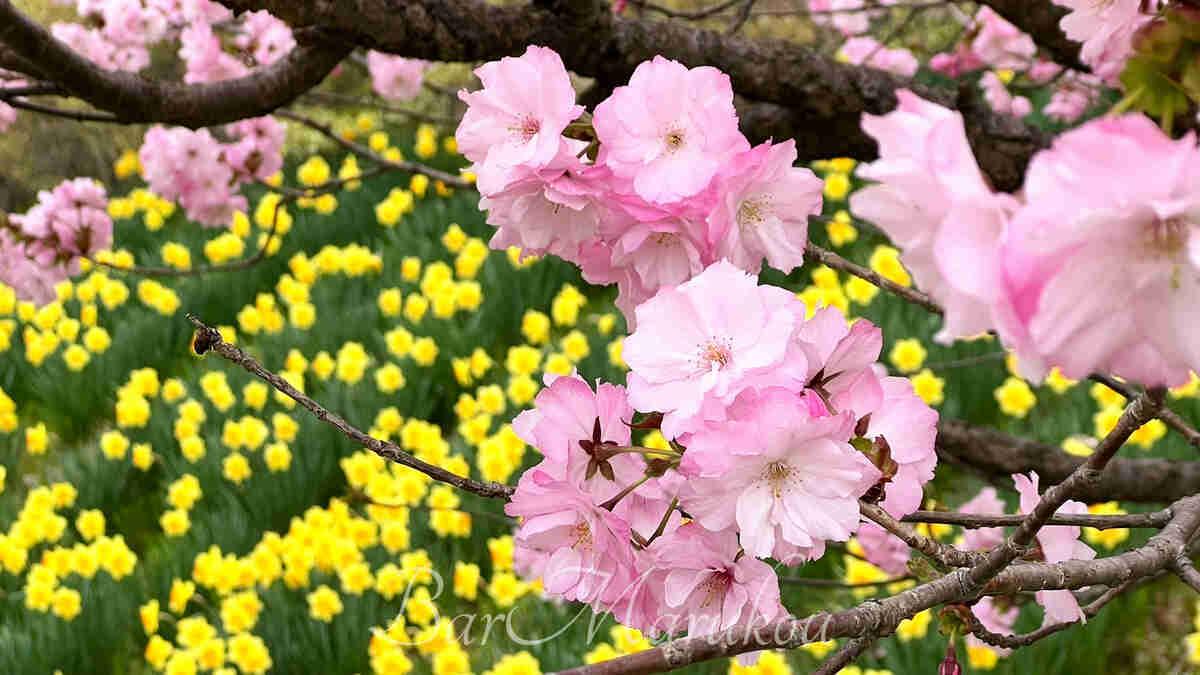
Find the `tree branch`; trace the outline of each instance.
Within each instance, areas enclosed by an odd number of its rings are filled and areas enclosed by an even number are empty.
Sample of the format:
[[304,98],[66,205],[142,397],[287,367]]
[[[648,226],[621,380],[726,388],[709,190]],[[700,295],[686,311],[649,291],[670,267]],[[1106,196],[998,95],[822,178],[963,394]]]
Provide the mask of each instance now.
[[[1078,515],[1056,515],[1047,520],[1046,525],[1084,526],[1099,529],[1130,528],[1160,528],[1170,521],[1172,514],[1169,508],[1154,512],[1141,514],[1099,515],[1082,514]],[[903,517],[900,522],[911,523],[935,523],[961,526],[968,529],[992,527],[1017,526],[1025,517],[1021,515],[1007,515],[985,516],[965,513],[945,511],[917,511]]]
[[[1036,471],[1045,483],[1050,484],[1063,481],[1084,462],[1083,458],[1067,454],[1057,446],[1011,436],[995,430],[976,427],[959,420],[943,420],[939,425],[936,446],[940,461],[976,470],[998,481],[1008,481],[1012,474]],[[1142,458],[1114,458],[1097,482],[1082,486],[1074,498],[1087,502],[1120,501],[1162,503],[1200,492],[1200,462]]]
[[[325,43],[300,44],[279,61],[241,78],[214,83],[197,84],[155,81],[133,73],[105,70],[71,49],[14,7],[10,0],[0,0],[0,42],[7,47],[3,54],[11,54],[0,63],[21,67],[22,71],[53,82],[99,109],[113,113],[115,120],[126,123],[159,122],[196,128],[226,123],[267,114],[317,85],[352,49],[353,45]],[[313,37],[300,30],[297,40]]]
[[868,282],[903,299],[926,309],[931,312],[939,315],[943,314],[943,309],[931,298],[926,294],[916,289],[903,286],[883,277],[874,271],[845,259],[835,253],[810,243],[806,247],[806,255],[829,267],[863,279]]
[[[986,629],[972,611],[970,631],[982,641],[993,646],[1009,649],[1015,649],[1028,646],[1048,636],[1078,625],[1078,622],[1063,622],[1046,625],[1039,629],[1028,633],[1016,635],[1008,635],[992,632]],[[1132,579],[1110,589],[1093,602],[1081,608],[1087,618],[1093,617],[1112,600],[1157,574],[1146,577]]]
[[[661,672],[704,661],[762,649],[798,647],[809,642],[847,637],[856,638],[892,634],[901,621],[936,605],[973,599],[979,592],[967,584],[968,570],[959,569],[933,581],[880,600],[871,600],[848,610],[820,613],[802,618],[790,618],[748,627],[739,626],[712,635],[681,638],[652,649],[595,664],[562,671],[562,675],[638,675]],[[1116,556],[1089,561],[1075,560],[1057,564],[1022,563],[1003,571],[982,592],[987,595],[1009,595],[1025,591],[1071,589],[1094,585],[1116,586],[1125,582],[1158,574],[1173,562],[1200,526],[1200,496],[1189,496],[1172,504],[1174,519],[1142,547]]]
[[365,447],[385,459],[408,467],[423,473],[436,480],[483,497],[508,500],[515,488],[494,482],[483,483],[457,475],[443,468],[420,460],[393,443],[381,441],[366,434],[297,389],[280,376],[268,370],[247,353],[222,339],[219,332],[204,323],[194,315],[189,314],[188,318],[199,331],[195,348],[199,354],[211,351],[260,378],[271,386],[294,400],[320,420],[334,427],[349,439]]
[[610,84],[626,81],[638,64],[659,54],[691,66],[714,65],[729,74],[736,92],[754,101],[786,107],[786,111],[768,108],[746,116],[742,129],[754,139],[797,137],[801,161],[842,155],[872,160],[877,154],[875,143],[858,127],[861,113],[883,114],[896,107],[895,89],[909,88],[925,98],[963,112],[969,137],[981,166],[998,189],[1013,190],[1019,187],[1030,155],[1047,144],[1049,138],[1014,118],[995,114],[970,85],[951,89],[931,87],[875,69],[845,64],[814,49],[776,41],[742,39],[676,22],[629,19],[613,16],[607,1],[583,0],[591,11],[561,15],[538,5],[498,6],[478,0],[348,0],[336,3],[288,0],[222,0],[222,4],[238,11],[265,9],[294,26],[322,26],[360,45],[393,54],[442,61],[483,61],[521,53],[530,44],[549,46],[560,53],[567,68]]
[[875,505],[860,501],[860,513],[903,541],[912,548],[935,560],[945,567],[969,567],[983,561],[983,556],[979,553],[962,551],[952,546],[944,544],[919,534],[912,528],[895,519],[883,509]]
[[812,675],[834,675],[858,658],[870,645],[874,641],[867,638],[856,638],[851,640],[817,668]]
[[[1179,433],[1194,447],[1200,448],[1200,433],[1180,416],[1164,404],[1157,415],[1160,420]],[[1138,393],[1137,389],[1112,377],[1100,374],[1091,376],[1091,379],[1104,385],[1130,399]]]

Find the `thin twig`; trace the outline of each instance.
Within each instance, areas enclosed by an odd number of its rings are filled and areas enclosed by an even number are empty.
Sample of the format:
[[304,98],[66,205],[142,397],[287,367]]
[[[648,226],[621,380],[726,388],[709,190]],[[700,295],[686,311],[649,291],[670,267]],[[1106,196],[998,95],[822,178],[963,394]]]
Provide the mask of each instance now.
[[962,551],[952,546],[944,544],[918,533],[912,528],[896,519],[879,506],[860,501],[860,513],[903,541],[911,547],[947,567],[968,567],[979,563],[983,558],[980,553]]
[[[1046,521],[1046,526],[1083,526],[1098,529],[1131,528],[1161,528],[1169,522],[1172,516],[1170,508],[1150,513],[1138,514],[1098,515],[1085,514],[1075,515],[1055,515]],[[955,525],[969,529],[991,527],[1017,526],[1027,517],[1023,515],[1002,515],[988,516],[946,511],[917,511],[903,517],[900,521],[910,523],[929,523]]]
[[873,639],[866,637],[852,639],[814,671],[812,675],[834,675],[858,658],[872,643]]
[[[1164,404],[1157,414],[1158,418],[1185,438],[1192,446],[1200,448],[1200,432],[1189,424],[1179,415]],[[1106,386],[1129,399],[1138,394],[1138,390],[1107,375],[1097,374],[1089,378]]]
[[381,441],[363,432],[295,388],[286,380],[267,369],[241,349],[223,340],[219,332],[207,325],[194,315],[189,313],[188,318],[199,332],[195,348],[200,353],[211,351],[258,377],[298,403],[318,419],[331,425],[348,438],[387,460],[398,463],[423,473],[436,480],[483,497],[508,500],[515,488],[495,482],[484,483],[460,476],[438,466],[420,460],[393,443]]
[[414,162],[408,161],[395,162],[387,159],[371,150],[367,147],[346,139],[338,134],[328,125],[306,116],[287,110],[281,109],[274,112],[278,116],[298,122],[311,128],[334,141],[345,148],[380,165],[406,172],[425,175],[432,179],[439,180],[448,186],[467,188],[472,186],[472,184],[458,176]]
[[810,257],[831,268],[859,277],[883,290],[890,292],[909,302],[922,307],[931,312],[939,315],[943,314],[943,309],[931,298],[921,291],[903,286],[885,278],[873,271],[843,258],[837,254],[809,242],[806,247],[806,254]]
[[124,119],[109,113],[72,110],[32,102],[19,98],[6,98],[0,95],[0,100],[15,108],[22,109],[77,121],[90,122],[117,123],[125,123]]
[[1200,574],[1186,554],[1181,553],[1173,565],[1173,570],[1180,579],[1198,593],[1200,593]]

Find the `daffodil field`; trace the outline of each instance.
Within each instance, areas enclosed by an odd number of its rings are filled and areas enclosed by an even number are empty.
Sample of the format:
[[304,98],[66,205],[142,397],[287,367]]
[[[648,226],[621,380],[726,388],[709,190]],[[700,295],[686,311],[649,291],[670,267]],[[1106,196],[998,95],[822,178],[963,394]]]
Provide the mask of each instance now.
[[[557,259],[522,258],[520,250],[492,251],[477,192],[394,171],[361,176],[353,156],[329,142],[314,154],[294,153],[270,185],[248,185],[249,209],[227,230],[201,228],[145,185],[135,153],[116,158],[107,211],[115,221],[114,247],[56,290],[57,301],[38,307],[0,287],[0,672],[19,674],[152,673],[538,674],[645,649],[650,641],[581,606],[552,602],[512,571],[512,526],[499,503],[461,492],[365,450],[234,364],[193,352],[191,312],[299,389],[361,429],[459,475],[510,484],[541,457],[518,438],[509,423],[541,390],[544,374],[578,371],[589,380],[623,381],[623,320],[613,304],[615,290],[584,284],[575,267]],[[887,295],[861,279],[811,264],[787,277],[767,271],[763,280],[795,290],[811,310],[830,304],[883,328],[885,361],[946,419],[965,419],[1084,454],[1117,423],[1125,399],[1105,386],[1052,376],[1040,387],[1023,381],[997,342],[987,336],[946,347],[933,342],[939,318]],[[967,672],[1184,673],[1199,647],[1193,602],[1165,579],[1130,595],[1090,622],[1007,656],[982,645],[968,648]],[[846,198],[859,184],[852,159],[830,159],[812,167],[825,181],[824,217],[809,228],[812,240],[907,287],[912,281],[881,234],[847,214]],[[784,604],[795,613],[850,606],[875,593],[887,593],[889,575],[860,558],[854,540],[818,561],[780,572]],[[393,160],[413,158],[455,175],[465,166],[448,128],[382,125],[374,115],[342,121],[338,132]],[[936,616],[925,610],[843,673],[867,675],[934,673],[946,647]],[[810,672],[835,645],[832,641],[762,656],[753,667],[722,660],[692,667],[689,672],[776,675]],[[956,507],[976,493],[986,478],[943,462],[926,492],[927,506]],[[1156,419],[1134,433],[1135,455],[1183,459],[1195,452]],[[1148,533],[1085,530],[1084,540],[1104,555],[1143,543]],[[1189,385],[1170,391],[1171,406],[1184,418],[1200,419],[1195,375]],[[183,275],[189,269],[251,259],[265,246],[262,259],[241,269]],[[342,190],[286,200],[294,191],[342,179]],[[1042,616],[1030,597],[1016,629],[1036,629]],[[1150,509],[1116,502],[1090,505],[1094,514]],[[957,528],[936,525],[929,534],[949,543],[962,534]],[[1172,639],[1143,642],[1150,624]],[[654,431],[641,444],[666,447]]]

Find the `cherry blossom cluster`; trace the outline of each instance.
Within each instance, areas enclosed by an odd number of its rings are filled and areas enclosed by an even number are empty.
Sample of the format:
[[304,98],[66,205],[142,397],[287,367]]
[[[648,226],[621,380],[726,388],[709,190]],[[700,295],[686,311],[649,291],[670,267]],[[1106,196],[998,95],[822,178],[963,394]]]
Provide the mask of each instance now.
[[271,116],[238,121],[225,127],[224,131],[231,140],[222,143],[206,129],[192,130],[180,127],[167,128],[157,125],[146,132],[139,155],[150,189],[168,199],[178,200],[192,220],[208,226],[229,226],[235,211],[246,211],[247,205],[245,197],[235,192],[242,183],[269,177],[282,168],[282,147],[285,135],[285,128]]
[[632,327],[633,308],[660,290],[683,282],[723,258],[744,270],[757,273],[765,259],[771,266],[788,272],[803,263],[808,214],[820,213],[822,183],[811,171],[793,166],[797,156],[793,140],[752,147],[739,130],[729,76],[711,67],[691,68],[659,56],[638,66],[628,85],[619,87],[589,115],[575,101],[575,92],[560,57],[550,49],[532,46],[523,55],[485,64],[476,70],[484,89],[459,95],[469,106],[455,135],[459,150],[472,161],[488,222],[498,228],[490,243],[493,248],[519,247],[527,254],[550,253],[580,265],[585,279],[595,284],[618,284],[618,304]]
[[[74,4],[81,23],[59,22],[51,26],[51,34],[103,68],[137,72],[150,64],[149,48],[166,39],[178,39],[180,43],[179,55],[186,64],[185,82],[212,82],[243,76],[255,65],[269,65],[291,50],[295,43],[291,30],[286,24],[264,11],[247,13],[237,22],[231,22],[232,12],[212,0],[77,0],[66,4]],[[213,25],[223,21],[222,33],[231,37],[224,41]]]
[[25,215],[9,215],[6,222],[0,220],[0,282],[12,287],[18,296],[43,304],[55,298],[54,285],[79,272],[79,261],[111,246],[113,223],[107,212],[107,198],[104,188],[92,179],[79,178],[62,182],[52,190],[39,192],[37,202]]
[[[580,376],[549,377],[533,408],[514,419],[513,429],[545,458],[522,475],[506,513],[522,518],[515,540],[518,572],[543,579],[547,593],[611,612],[621,622],[652,634],[705,634],[734,626],[757,625],[783,615],[776,573],[766,558],[791,566],[823,556],[827,541],[846,541],[860,527],[859,499],[873,500],[898,518],[920,507],[923,484],[933,477],[937,414],[915,395],[907,379],[887,376],[877,362],[882,344],[881,330],[862,318],[850,325],[837,308],[822,308],[806,319],[806,307],[792,292],[763,284],[725,259],[679,285],[666,287],[637,307],[638,329],[625,340],[624,356],[631,368],[625,387],[601,382],[594,390]],[[666,450],[631,445],[633,429],[657,428],[670,443]]]
[[1082,378],[1096,372],[1109,372],[1152,386],[1186,384],[1190,370],[1200,369],[1200,338],[1193,329],[1200,321],[1200,153],[1194,134],[1173,140],[1145,116],[1135,114],[1097,119],[1058,136],[1050,148],[1036,154],[1030,162],[1020,197],[994,192],[985,181],[969,146],[960,114],[900,90],[898,109],[884,116],[863,115],[863,129],[878,141],[881,159],[859,168],[860,177],[879,182],[855,193],[850,202],[853,213],[880,226],[902,250],[902,259],[917,283],[945,307],[945,322],[937,337],[942,343],[992,330],[1016,353],[1024,376],[1041,380],[1054,365],[1068,378]]
[[385,98],[398,101],[407,101],[416,98],[421,90],[424,74],[430,64],[426,61],[395,56],[375,51],[369,51],[366,60],[374,92]]

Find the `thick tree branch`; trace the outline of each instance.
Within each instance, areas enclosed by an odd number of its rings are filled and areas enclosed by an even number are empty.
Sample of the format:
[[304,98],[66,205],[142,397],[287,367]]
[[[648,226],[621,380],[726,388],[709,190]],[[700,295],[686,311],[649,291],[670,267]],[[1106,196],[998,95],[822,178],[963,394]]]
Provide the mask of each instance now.
[[296,27],[320,26],[365,47],[405,56],[443,61],[483,61],[521,53],[530,44],[545,45],[559,52],[568,68],[611,85],[625,81],[639,63],[660,54],[692,66],[713,65],[729,74],[736,92],[755,101],[784,108],[748,114],[742,129],[754,139],[797,137],[801,160],[843,155],[872,160],[876,155],[875,143],[859,129],[861,113],[884,114],[896,106],[895,89],[908,88],[933,101],[962,111],[979,163],[998,189],[1013,190],[1019,187],[1030,155],[1047,144],[1047,138],[1014,118],[995,114],[969,85],[952,90],[929,87],[874,69],[844,64],[813,49],[777,41],[749,40],[701,29],[678,22],[629,19],[613,16],[606,1],[582,0],[591,10],[559,14],[539,5],[497,6],[476,0],[348,0],[338,3],[288,0],[223,0],[222,4],[239,11],[266,9]]
[[216,83],[194,84],[155,81],[133,73],[105,70],[71,49],[14,7],[10,0],[0,0],[0,41],[6,48],[2,53],[8,55],[1,63],[59,84],[73,95],[127,123],[160,122],[198,128],[264,115],[289,102],[315,86],[351,51],[353,45],[325,43],[301,44],[275,63],[241,78]]
[[241,349],[223,340],[219,332],[203,323],[199,318],[189,314],[189,319],[199,331],[195,348],[198,353],[213,352],[263,380],[271,386],[294,400],[320,420],[334,427],[348,438],[374,452],[382,458],[411,468],[427,475],[436,480],[483,497],[507,500],[514,491],[513,487],[493,482],[484,483],[460,476],[440,467],[420,460],[393,443],[381,441],[366,434],[295,388],[286,380],[267,369]]
[[[823,612],[803,618],[791,618],[749,627],[740,626],[709,636],[688,637],[671,641],[653,649],[595,664],[562,671],[563,675],[635,675],[663,672],[695,663],[761,649],[798,647],[809,642],[847,637],[868,639],[892,633],[905,618],[940,604],[973,600],[981,592],[969,583],[967,569],[959,569],[940,578],[878,601],[868,601],[851,609],[834,612]],[[1186,543],[1200,527],[1200,496],[1190,496],[1172,504],[1173,520],[1142,547],[1116,556],[1090,561],[1075,560],[1057,564],[1025,563],[1015,565],[1005,570],[983,589],[984,595],[1009,595],[1023,591],[1074,589],[1094,585],[1117,586],[1131,580],[1153,576],[1168,568],[1186,548]]]
[[[1043,482],[1049,484],[1061,482],[1086,460],[1070,455],[1057,446],[1011,436],[995,430],[979,428],[957,420],[945,420],[940,423],[936,444],[940,461],[964,466],[1011,485],[1009,475],[1037,471]],[[1096,482],[1083,486],[1075,498],[1086,502],[1121,501],[1162,503],[1200,492],[1200,462],[1139,458],[1115,458]]]

